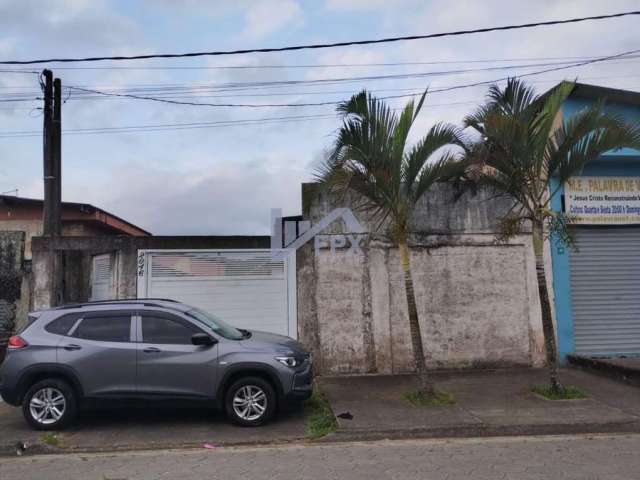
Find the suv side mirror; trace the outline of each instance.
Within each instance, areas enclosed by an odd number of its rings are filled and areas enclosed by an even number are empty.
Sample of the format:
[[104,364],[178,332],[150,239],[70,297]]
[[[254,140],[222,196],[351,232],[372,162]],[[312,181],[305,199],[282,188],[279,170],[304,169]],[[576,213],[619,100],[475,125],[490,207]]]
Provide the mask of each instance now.
[[200,346],[210,346],[219,342],[216,339],[205,333],[196,333],[191,337],[191,341],[193,345]]

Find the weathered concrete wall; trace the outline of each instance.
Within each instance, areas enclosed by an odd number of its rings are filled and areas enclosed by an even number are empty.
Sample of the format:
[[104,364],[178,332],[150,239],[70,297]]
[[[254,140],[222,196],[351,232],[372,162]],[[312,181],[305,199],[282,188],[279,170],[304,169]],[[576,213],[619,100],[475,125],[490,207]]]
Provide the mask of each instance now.
[[21,294],[22,276],[22,268],[24,256],[24,247],[25,237],[24,232],[0,232],[0,344],[4,344],[4,339],[14,331],[16,325],[17,309]]
[[[543,352],[534,262],[529,235],[522,235],[505,244],[495,243],[496,218],[510,208],[509,200],[492,198],[485,192],[464,195],[455,203],[455,191],[444,185],[422,198],[414,221],[416,233],[410,241],[412,274],[427,363],[431,368],[451,368],[526,365],[541,365]],[[320,371],[328,374],[351,373],[392,373],[413,371],[414,364],[410,338],[405,290],[398,250],[386,237],[383,229],[365,236],[361,242],[361,251],[355,254],[346,248],[334,250],[325,247],[315,254],[312,242],[298,251],[298,319],[300,338],[314,349]],[[351,198],[339,203],[308,187],[304,194],[305,218],[315,223],[337,206],[350,206]],[[355,211],[359,222],[371,232],[375,225],[365,214]],[[343,232],[343,223],[335,222],[328,230],[327,238]]]
[[59,303],[87,302],[91,293],[91,265],[93,255],[110,254],[114,257],[116,274],[114,294],[115,298],[135,298],[137,294],[137,253],[139,249],[200,249],[249,248],[269,248],[270,236],[153,236],[145,237],[123,236],[64,236],[57,238],[34,237],[32,242],[33,262],[33,296],[31,304],[32,309],[47,308],[54,304],[51,272],[52,252],[59,252],[64,276],[62,291],[64,296]]
[[[31,242],[33,237],[42,235],[43,223],[41,219],[23,220],[13,220],[1,219],[0,224],[0,232],[11,231],[24,232],[24,258],[27,262],[32,260]],[[22,274],[20,297],[16,304],[16,317],[17,321],[16,328],[22,327],[29,311],[35,307],[31,297],[32,289],[35,288],[34,281],[31,271],[27,268]],[[96,226],[81,222],[65,221],[63,225],[62,234],[73,236],[105,235],[104,229]],[[81,282],[85,279],[76,275],[81,272],[76,268],[74,274],[69,273],[65,275],[64,282],[69,285],[69,292],[77,292],[78,298],[82,297],[86,290]],[[38,288],[42,290],[42,284],[45,278],[40,275]],[[48,305],[48,302],[39,305]],[[60,260],[65,263],[65,258]],[[73,265],[73,261],[68,264]]]
[[[494,235],[497,228],[497,218],[508,210],[512,204],[511,200],[505,197],[496,197],[486,190],[480,190],[476,192],[466,192],[460,196],[451,186],[444,184],[439,184],[421,198],[417,205],[413,219],[414,232],[449,235],[459,233],[468,234],[485,233]],[[303,216],[314,223],[326,216],[330,211],[339,206],[345,206],[352,207],[355,203],[355,197],[347,196],[341,202],[318,190],[315,184],[303,184],[302,189]],[[361,212],[355,212],[361,224],[370,232],[384,232],[385,225],[378,227],[378,222]],[[342,228],[340,224],[335,224],[330,231],[337,232]]]

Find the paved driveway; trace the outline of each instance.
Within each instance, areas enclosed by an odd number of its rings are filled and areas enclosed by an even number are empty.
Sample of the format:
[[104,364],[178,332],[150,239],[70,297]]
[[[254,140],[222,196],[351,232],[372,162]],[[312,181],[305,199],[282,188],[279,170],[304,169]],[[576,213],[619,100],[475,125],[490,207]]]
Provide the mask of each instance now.
[[[282,414],[269,424],[258,428],[244,428],[233,425],[221,414],[212,410],[198,409],[149,409],[127,409],[84,413],[73,426],[56,436],[54,443],[66,450],[99,451],[108,450],[188,447],[200,446],[204,443],[219,445],[283,442],[294,441],[305,438],[305,429],[302,408]],[[20,409],[0,402],[0,455],[9,453],[14,450],[17,442],[26,442],[30,448],[37,451],[47,447],[45,440],[52,443],[51,437],[30,429],[23,420]]]

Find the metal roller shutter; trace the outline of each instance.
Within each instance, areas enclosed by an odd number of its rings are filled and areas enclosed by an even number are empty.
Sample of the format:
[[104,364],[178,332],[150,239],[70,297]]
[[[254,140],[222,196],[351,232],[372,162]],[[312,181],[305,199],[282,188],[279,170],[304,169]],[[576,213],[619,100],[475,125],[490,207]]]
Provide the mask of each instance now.
[[571,290],[576,353],[584,355],[613,355],[640,354],[640,228],[635,227],[615,228],[580,228],[575,231],[579,252],[571,252]]

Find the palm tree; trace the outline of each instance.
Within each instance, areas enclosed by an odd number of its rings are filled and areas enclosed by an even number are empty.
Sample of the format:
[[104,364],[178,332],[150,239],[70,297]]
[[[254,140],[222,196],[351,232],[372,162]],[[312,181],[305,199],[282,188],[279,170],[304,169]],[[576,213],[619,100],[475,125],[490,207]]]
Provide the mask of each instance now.
[[571,218],[550,209],[550,200],[559,187],[552,188],[552,178],[560,185],[582,170],[586,163],[608,151],[626,147],[640,148],[640,128],[625,123],[622,119],[604,112],[604,102],[600,101],[563,121],[559,115],[560,109],[576,84],[565,81],[545,95],[536,95],[533,89],[520,80],[510,79],[503,89],[496,85],[491,86],[486,103],[464,120],[465,126],[475,129],[482,139],[467,148],[467,177],[471,177],[475,183],[487,186],[499,194],[511,197],[515,201],[510,211],[500,219],[500,238],[506,239],[520,233],[522,225],[529,224],[531,228],[547,362],[550,378],[550,387],[553,392],[562,392],[562,386],[558,377],[558,356],[545,273],[543,246],[546,232],[556,236],[561,241],[571,244],[570,226]]
[[[410,255],[408,243],[411,232],[411,220],[417,201],[437,182],[447,178],[458,155],[445,148],[463,144],[457,128],[446,124],[437,124],[430,129],[425,136],[409,148],[407,144],[407,138],[424,102],[426,91],[416,105],[411,100],[398,115],[382,101],[377,99],[365,90],[339,105],[338,111],[343,117],[343,122],[332,149],[317,175],[319,182],[333,193],[344,195],[350,192],[355,194],[354,208],[367,211],[377,224],[376,230],[385,224],[392,240],[398,245],[403,269],[411,338],[416,369],[420,379],[420,391],[424,394],[434,394],[433,387],[427,377],[424,351],[411,272]],[[437,155],[440,149],[446,150]]]

